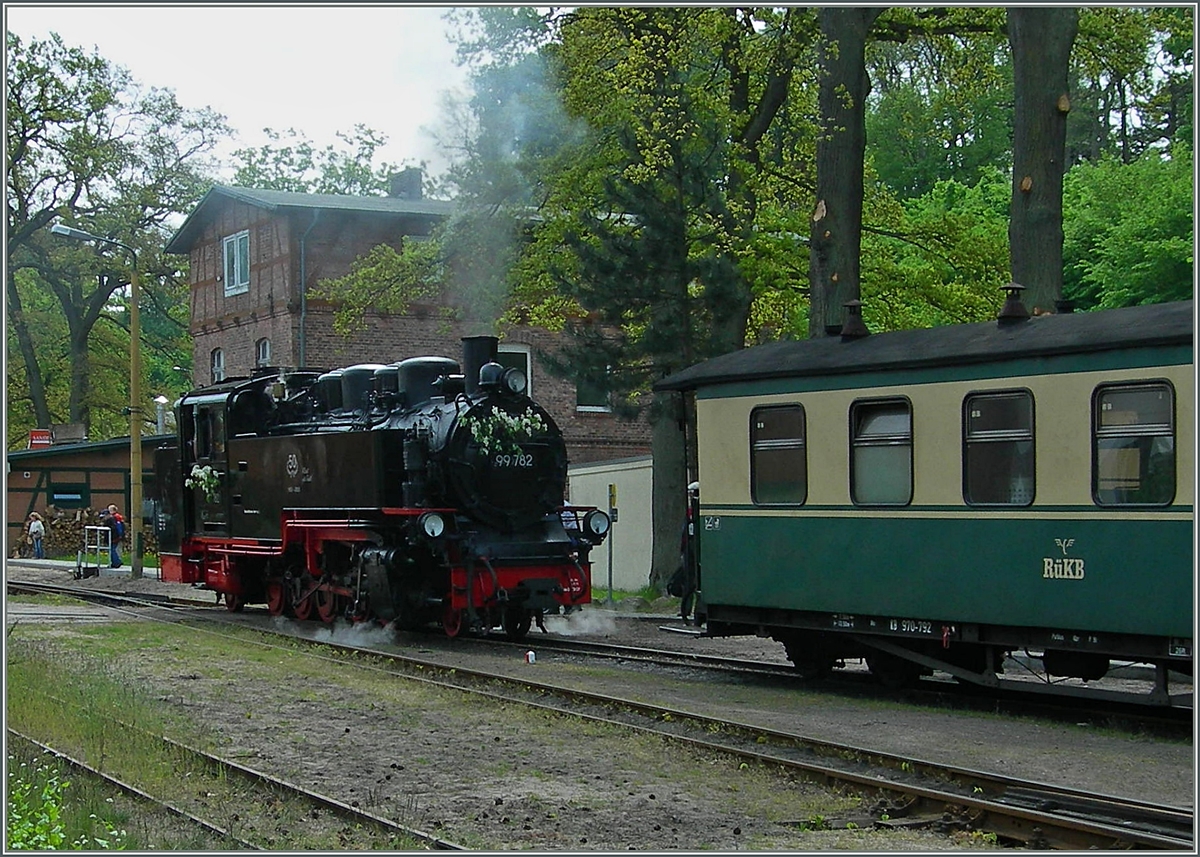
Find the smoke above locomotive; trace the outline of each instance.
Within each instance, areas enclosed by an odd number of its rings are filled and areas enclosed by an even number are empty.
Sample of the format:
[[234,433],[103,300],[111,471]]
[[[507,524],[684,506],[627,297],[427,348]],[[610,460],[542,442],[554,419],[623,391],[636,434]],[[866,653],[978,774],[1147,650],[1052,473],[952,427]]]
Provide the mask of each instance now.
[[158,527],[166,574],[199,581],[223,594],[231,610],[262,599],[272,611],[307,617],[313,604],[327,622],[339,616],[418,624],[440,615],[448,632],[497,624],[518,632],[543,613],[582,604],[591,597],[588,551],[606,537],[609,519],[599,510],[564,506],[568,459],[562,432],[546,410],[527,395],[528,380],[520,370],[499,365],[495,336],[465,337],[462,364],[445,357],[414,357],[391,364],[361,364],[327,372],[271,370],[192,391],[178,402],[179,443],[156,460],[162,496]]

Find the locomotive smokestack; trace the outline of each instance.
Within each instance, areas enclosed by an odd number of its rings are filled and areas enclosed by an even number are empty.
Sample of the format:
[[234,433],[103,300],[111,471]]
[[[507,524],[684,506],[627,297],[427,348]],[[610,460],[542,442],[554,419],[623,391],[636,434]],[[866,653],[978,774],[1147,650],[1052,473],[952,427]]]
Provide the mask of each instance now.
[[485,364],[496,361],[498,350],[498,338],[494,336],[471,336],[462,338],[463,348],[463,369],[465,392],[468,396],[478,392],[480,370]]

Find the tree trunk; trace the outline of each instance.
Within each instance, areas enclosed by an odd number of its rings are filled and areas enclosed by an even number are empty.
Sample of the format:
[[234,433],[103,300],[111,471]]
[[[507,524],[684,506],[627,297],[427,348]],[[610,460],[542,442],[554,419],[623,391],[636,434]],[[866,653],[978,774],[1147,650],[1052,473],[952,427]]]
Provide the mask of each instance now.
[[7,290],[9,321],[13,328],[18,344],[27,377],[36,425],[40,428],[49,428],[51,420],[41,371],[33,341],[25,317],[14,274],[10,267],[8,274]]
[[1014,170],[1009,232],[1012,280],[1025,287],[1024,301],[1031,310],[1053,312],[1054,302],[1062,296],[1063,264],[1062,194],[1066,152],[1066,121],[1070,106],[1067,80],[1071,51],[1078,27],[1078,11],[1073,8],[1045,7],[1023,7],[1008,9],[1008,28],[1014,68]]
[[860,297],[860,261],[862,210],[864,191],[863,166],[866,141],[865,102],[870,86],[865,64],[865,44],[870,27],[882,12],[881,8],[822,7],[818,15],[821,32],[820,51],[821,75],[818,106],[822,130],[816,143],[817,201],[812,217],[810,236],[810,337],[819,337],[840,330],[844,302]]
[[651,411],[652,485],[652,522],[653,542],[651,570],[649,584],[664,592],[667,582],[678,566],[680,551],[680,534],[686,515],[686,469],[682,403],[680,393],[658,393]]

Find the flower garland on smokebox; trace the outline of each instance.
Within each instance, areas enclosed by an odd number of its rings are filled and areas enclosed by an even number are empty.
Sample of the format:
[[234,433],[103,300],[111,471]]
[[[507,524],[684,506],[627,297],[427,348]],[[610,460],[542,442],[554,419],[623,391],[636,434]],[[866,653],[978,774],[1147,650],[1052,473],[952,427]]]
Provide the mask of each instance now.
[[535,434],[547,431],[547,426],[540,414],[534,412],[531,407],[520,414],[513,415],[501,410],[494,410],[487,416],[479,416],[469,413],[464,419],[464,423],[469,429],[473,438],[485,455],[500,454],[518,454],[522,451],[518,441],[534,438]]

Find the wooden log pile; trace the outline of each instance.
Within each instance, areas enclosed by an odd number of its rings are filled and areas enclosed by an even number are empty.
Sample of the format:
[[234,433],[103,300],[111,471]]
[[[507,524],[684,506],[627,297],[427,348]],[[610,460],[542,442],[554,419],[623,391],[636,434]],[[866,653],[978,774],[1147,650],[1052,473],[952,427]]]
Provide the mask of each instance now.
[[[102,526],[99,516],[100,509],[61,509],[50,504],[41,514],[47,531],[42,545],[47,557],[73,556],[85,546],[85,526]],[[156,553],[158,548],[152,520],[143,520],[143,553]],[[32,550],[27,543],[28,525],[26,521],[19,544],[11,545],[11,557],[32,556]],[[119,549],[127,565],[132,546],[132,533],[129,518],[125,517],[126,532],[121,541]]]

